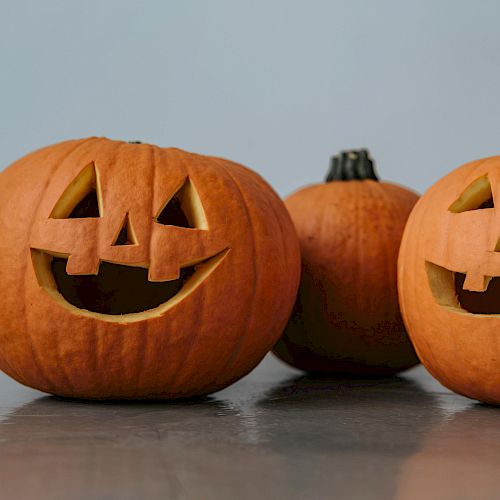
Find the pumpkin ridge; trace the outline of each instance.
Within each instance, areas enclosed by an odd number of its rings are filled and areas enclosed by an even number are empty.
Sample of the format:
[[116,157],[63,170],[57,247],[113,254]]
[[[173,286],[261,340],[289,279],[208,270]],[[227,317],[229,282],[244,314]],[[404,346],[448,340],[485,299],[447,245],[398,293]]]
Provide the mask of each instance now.
[[146,355],[151,342],[150,337],[154,336],[150,331],[149,322],[139,322],[138,329],[137,340],[134,345],[134,351],[135,361],[134,365],[135,369],[135,376],[136,382],[139,387],[143,387],[143,382],[146,364],[146,359],[150,359]]
[[[65,162],[82,146],[94,139],[84,139],[77,142],[74,148],[64,154],[49,171],[39,198],[37,202],[29,225],[32,226],[36,217],[43,198],[43,193],[51,182],[52,178],[57,172],[64,162]],[[29,326],[29,317],[26,311],[25,303],[28,303],[26,293],[29,287],[23,286],[24,297],[23,306],[23,316],[25,323],[25,331],[30,332],[27,336],[29,340],[30,345],[34,362],[39,372],[48,384],[48,388],[54,387],[54,383],[50,376],[43,370],[38,356],[38,352],[33,335],[30,333],[33,331]],[[67,386],[72,387],[67,371],[64,368],[64,363],[62,363],[60,353],[58,347],[54,351],[59,359],[61,367]],[[26,283],[30,259],[28,254],[21,271],[22,282]],[[26,246],[30,247],[29,239]]]
[[[100,347],[101,343],[100,341],[101,335],[99,332],[99,322],[92,322],[92,328],[87,328],[87,331],[91,331],[91,338],[90,342],[93,346],[94,353],[100,353],[101,348]],[[92,373],[98,373],[100,369],[100,355],[91,356],[87,356],[86,362],[89,363],[89,359],[92,366]],[[96,187],[97,187],[99,172],[99,163],[94,157],[93,160],[96,176]],[[103,202],[100,209],[104,212],[104,203],[102,198],[101,200]],[[97,138],[98,141],[102,141],[102,139]],[[100,196],[103,197],[102,191]]]
[[[280,235],[281,247],[283,250],[283,255],[288,258],[284,265],[284,272],[289,273],[290,262],[292,259],[289,254],[285,250],[288,248],[287,243],[287,233],[284,229],[283,223],[283,219],[279,214],[277,210],[277,205],[266,200],[266,205],[272,212],[275,220],[279,229]],[[237,169],[242,172],[243,176],[250,176],[251,172],[246,168],[238,164],[234,164]],[[287,210],[284,214],[289,220],[289,222],[294,231],[296,236],[295,228]],[[293,296],[296,296],[297,291],[299,284],[297,279],[296,287],[293,292]],[[271,190],[278,200],[280,200],[279,196],[274,191],[271,186]],[[298,276],[300,276],[300,258],[299,259]],[[287,321],[284,321],[281,330],[283,330],[286,325]],[[300,257],[300,249],[297,247],[299,257]],[[259,178],[259,182],[265,182],[264,180]],[[291,312],[291,308],[287,316],[289,317]],[[272,348],[271,344],[270,348]]]
[[[0,360],[9,368],[5,371],[13,378],[17,380],[25,385],[30,385],[25,382],[23,378],[19,373],[18,369],[13,367],[13,365],[9,359],[0,352]],[[51,152],[49,148],[41,148],[41,149],[31,153],[31,155],[35,155],[35,153],[39,153],[45,149],[45,155],[42,157],[45,159],[50,156]],[[22,279],[19,281],[25,283],[26,281],[26,276],[27,268],[22,271]],[[24,300],[22,308],[22,315],[25,319],[26,315],[26,308],[25,306],[26,300]],[[6,172],[12,167],[10,166],[0,173],[0,179],[2,175],[6,175]],[[28,320],[24,319],[25,327],[26,328]],[[26,294],[25,286],[24,288],[23,286],[24,292],[22,293]],[[31,338],[29,341],[31,349]]]
[[[425,254],[424,238],[419,237],[417,244],[412,247],[414,248],[409,250],[413,250],[412,255],[412,266],[417,261],[417,257],[421,252]],[[424,206],[424,210],[420,216],[420,221],[425,220],[428,216],[429,212],[433,205],[432,203]],[[413,300],[417,301],[417,290],[413,286]],[[419,345],[418,352],[416,347],[415,348],[418,353],[419,359],[422,359],[421,354],[422,351]],[[436,359],[431,351],[432,362],[435,363]],[[418,342],[419,343],[416,339],[412,340],[417,347]],[[432,200],[434,201],[434,195],[431,195]],[[413,327],[407,331],[413,331]],[[424,262],[421,266],[425,266]],[[428,348],[426,351],[429,352]],[[428,283],[425,285],[428,286]]]
[[[110,355],[115,366],[118,358],[119,374],[126,374],[128,371],[124,364],[123,356],[121,356],[125,343],[125,335],[117,335],[113,340],[114,344],[112,348],[107,345],[107,342],[103,342],[103,337],[106,338],[106,332],[101,326],[101,322],[93,319],[93,323],[97,325],[97,328],[93,329],[97,337],[97,352],[103,353],[96,357],[100,362],[100,364],[108,362]],[[112,161],[111,158],[109,168],[116,168],[121,152],[123,152],[127,143],[123,142],[120,142],[115,149],[112,149]],[[96,228],[96,238],[98,248],[101,248],[102,242],[102,233]],[[104,202],[104,194],[101,190],[101,195],[103,203],[103,214],[105,213]],[[96,164],[96,175],[99,177],[97,170],[98,166]],[[114,355],[115,352],[120,352],[119,356]],[[113,373],[111,378],[115,379],[115,374]],[[101,264],[101,262],[99,258],[99,268]],[[119,382],[123,383],[123,379]],[[121,378],[125,375],[121,375]]]
[[[289,272],[289,269],[291,265],[291,260],[292,260],[285,250],[288,248],[288,240],[286,231],[284,230],[283,221],[278,213],[277,208],[275,204],[270,204],[273,213],[280,229],[281,237],[281,245],[283,249],[283,254],[288,260],[284,263],[285,267],[285,272]],[[299,284],[301,266],[300,265],[300,248],[298,248],[299,261],[298,272],[297,271],[298,277],[293,296],[296,296]],[[293,304],[288,313],[288,317],[283,323],[280,328],[281,331],[283,331],[287,323],[293,307]],[[294,231],[295,231],[293,224],[290,218],[290,224]],[[288,211],[286,214],[289,217]],[[271,344],[270,348],[274,347]]]
[[[153,184],[152,184],[150,200],[150,210],[149,212],[152,217],[154,217],[154,210],[155,212],[154,202],[157,189],[156,185],[158,176],[157,175],[158,160],[159,152],[158,148],[154,146],[150,148],[151,150],[152,166],[153,164],[152,180]],[[148,246],[148,260],[150,266],[152,261],[151,250],[151,241],[152,233],[150,233],[149,241],[147,242]]]
[[[150,342],[149,321],[137,321],[138,334],[134,336],[133,360],[133,369],[130,368],[131,362],[125,368],[125,372],[130,371],[133,375],[137,386],[142,386],[142,382],[146,357],[144,354],[148,351],[148,343]],[[127,141],[127,145],[134,144],[140,144],[148,147],[151,154],[151,160],[153,175],[153,184],[151,186],[152,193],[150,197],[150,207],[149,214],[153,214],[154,210],[153,204],[154,202],[154,192],[156,188],[156,178],[157,156],[156,147],[139,141]],[[151,251],[150,236],[149,240],[147,240],[148,250],[147,252],[149,265],[151,265]],[[122,338],[121,354],[123,352],[123,346],[127,345],[125,341],[125,335],[120,335]],[[123,360],[128,358],[122,354],[119,356]],[[143,244],[147,243],[143,241]]]
[[[182,356],[178,356],[177,366],[181,366],[188,358],[193,349],[200,334],[201,328],[191,328],[192,333],[186,348],[184,351]],[[185,153],[177,149],[173,149],[172,152],[177,159],[183,166],[188,175],[190,174],[187,163],[184,156]],[[179,374],[180,370],[176,369],[171,369],[170,379],[172,384],[171,389],[172,391],[179,386]],[[190,317],[190,321],[200,324],[199,319],[203,316],[199,314],[195,317]],[[197,306],[202,309],[204,301],[203,297],[201,297]],[[205,287],[199,287],[198,290],[202,289]]]
[[[319,192],[315,194],[318,208],[317,225],[318,238],[322,243],[324,240],[324,235],[329,233],[329,230],[325,226],[331,222],[329,211],[335,211],[334,217],[336,217],[338,209],[337,203],[338,197],[331,203],[322,201],[328,199],[326,190],[319,188],[323,185],[318,184],[311,188]],[[299,325],[303,335],[299,334],[303,337],[301,341],[308,350],[315,353],[313,338],[314,340],[314,332],[311,332],[310,325],[305,319],[303,314],[299,314],[293,313],[293,321]],[[333,183],[329,185],[330,189],[335,190],[337,189],[337,184]],[[299,233],[299,239],[303,239],[303,235]],[[350,185],[346,184],[346,189],[350,187]],[[296,346],[301,342],[295,342]],[[285,335],[282,339],[286,339]],[[293,337],[292,339],[291,339],[294,344]],[[308,207],[310,210],[311,206]]]
[[[245,322],[246,326],[235,345],[228,360],[224,365],[224,369],[220,372],[224,375],[225,371],[229,369],[237,358],[245,342],[250,327],[253,314],[253,310],[255,306],[255,298],[257,291],[257,269],[255,259],[253,255],[252,262],[253,274],[251,300],[250,301],[250,307],[248,307]],[[255,244],[255,231],[254,224],[243,193],[238,182],[233,175],[230,169],[225,163],[225,161],[217,158],[213,158],[216,163],[224,169],[233,183],[237,191],[246,215],[248,221],[251,234],[252,250],[252,254],[255,254],[256,245]],[[216,378],[216,383],[219,381]]]
[[[105,337],[105,333],[101,326],[101,322],[97,320],[93,317],[91,322],[92,326],[92,335],[95,340],[95,350],[97,354],[94,358],[95,362],[95,369],[94,373],[100,373],[102,369],[101,365],[107,361],[110,349],[105,349],[106,342],[103,342],[103,337]],[[114,147],[117,149],[111,151],[106,151],[108,164],[106,168],[111,168],[115,166],[119,154],[125,143],[120,143]],[[102,236],[98,230],[96,230],[95,239],[97,243],[97,247],[101,249],[102,241]],[[115,339],[114,342],[118,342],[120,352],[123,347],[123,335],[119,335],[120,340]],[[99,165],[100,161],[94,160],[94,163],[96,171],[96,176],[99,177]],[[104,202],[104,194],[101,190],[102,206],[103,215],[106,210]],[[112,141],[104,140],[111,150]],[[120,367],[120,372],[124,374],[123,363]],[[92,376],[92,384],[95,384],[94,378]],[[112,157],[109,158],[111,152]],[[114,350],[116,350],[116,343]]]
[[[355,265],[351,268],[351,272],[354,274],[355,290],[360,290],[362,283],[361,267],[363,250],[360,244],[362,240],[362,235],[360,229],[360,224],[362,209],[361,205],[363,201],[360,196],[361,184],[357,182],[352,184],[353,193],[352,195],[354,207],[353,207],[355,215],[354,218],[355,224],[353,225],[354,241],[354,245]],[[356,293],[354,302],[357,309],[360,310],[360,301],[361,297],[359,293]]]
[[[150,324],[148,321],[140,322],[138,327],[140,333],[137,341],[135,344],[135,375],[138,385],[142,387],[142,381],[144,372],[144,368],[146,365],[146,359],[149,359],[145,355],[154,339],[154,334],[150,333]],[[150,211],[149,212],[152,217],[155,209],[154,203],[156,191],[158,161],[160,150],[157,146],[151,146],[151,153],[153,168],[153,183],[151,191]],[[148,262],[151,267],[151,232],[148,244]]]
[[[106,357],[99,354],[103,351],[103,348],[101,322],[93,320],[91,322],[92,328],[87,328],[87,332],[91,332],[91,336],[94,346],[96,355],[92,356],[87,356],[87,363],[89,358],[94,366],[92,374],[100,372],[102,359]],[[96,186],[99,190],[100,161],[93,157],[93,159],[96,177]],[[102,216],[105,213],[104,198],[103,190],[101,185],[100,190]],[[99,142],[106,144],[110,147],[112,142],[115,142],[104,138],[94,138]],[[95,234],[95,238],[99,247],[100,245],[100,235],[98,230]],[[116,152],[113,156],[113,163],[116,163]],[[94,379],[92,375],[92,383],[95,384]]]
[[[387,238],[384,236],[382,246],[384,250],[384,265],[386,274],[392,278],[388,282],[390,287],[389,291],[391,295],[397,298],[397,282],[396,269],[391,265],[392,261],[390,253],[390,248],[387,242]],[[392,212],[396,213],[400,210],[399,203],[396,203],[388,194],[383,183],[376,183],[373,187],[379,194],[379,198],[382,199],[385,204],[391,207]]]
[[[92,330],[94,338],[94,344],[97,352],[98,352],[99,342],[99,338],[96,331],[98,327]],[[98,185],[98,178],[99,174],[98,171],[98,167],[93,160],[96,178],[96,188]],[[59,361],[59,365],[65,365],[60,354],[59,349],[57,349],[57,353]],[[66,371],[63,371],[63,373],[68,380],[70,378]],[[98,356],[95,356],[96,364],[98,363]],[[51,175],[56,175],[58,171],[56,171]],[[96,138],[97,142],[103,139]],[[61,161],[59,167],[65,162]],[[88,144],[86,140],[83,144]],[[103,209],[102,205],[100,209]],[[102,192],[101,195],[102,197]],[[74,392],[74,387],[73,390]]]

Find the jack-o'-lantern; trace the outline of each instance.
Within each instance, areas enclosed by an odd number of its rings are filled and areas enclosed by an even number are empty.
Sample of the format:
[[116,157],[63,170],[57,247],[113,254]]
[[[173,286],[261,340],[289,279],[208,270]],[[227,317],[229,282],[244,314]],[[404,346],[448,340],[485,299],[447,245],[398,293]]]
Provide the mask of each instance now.
[[134,144],[97,138],[64,142],[35,152],[19,160],[0,174],[0,281],[3,293],[0,309],[0,368],[22,383],[53,394],[86,398],[174,398],[210,393],[233,382],[251,370],[278,339],[289,315],[297,289],[300,267],[299,249],[293,226],[279,197],[256,173],[231,161],[143,144]]
[[468,397],[486,402],[500,404],[500,212],[497,208],[500,203],[500,157],[493,157],[466,164],[447,175],[428,190],[413,210],[403,237],[399,260],[399,294],[403,316],[417,353],[425,366],[443,385]]

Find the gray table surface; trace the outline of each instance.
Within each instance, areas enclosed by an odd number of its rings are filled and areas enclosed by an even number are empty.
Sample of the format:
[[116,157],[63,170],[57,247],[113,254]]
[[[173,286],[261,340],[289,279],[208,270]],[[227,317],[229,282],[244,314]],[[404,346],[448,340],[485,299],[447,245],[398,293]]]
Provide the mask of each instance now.
[[377,380],[311,379],[268,356],[254,372],[233,386],[210,397],[195,401],[172,403],[93,403],[57,399],[24,387],[0,374],[0,499],[218,499],[479,499],[500,498],[500,409],[484,406],[449,392],[432,379],[421,366],[399,377]]

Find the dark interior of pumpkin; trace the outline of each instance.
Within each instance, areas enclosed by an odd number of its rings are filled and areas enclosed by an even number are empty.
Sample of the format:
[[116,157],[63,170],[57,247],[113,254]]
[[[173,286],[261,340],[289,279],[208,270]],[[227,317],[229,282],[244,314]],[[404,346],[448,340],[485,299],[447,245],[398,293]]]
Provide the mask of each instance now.
[[[157,307],[166,302],[180,291],[184,284],[195,272],[196,266],[181,268],[179,279],[162,282],[152,282],[148,280],[148,269],[105,262],[101,262],[98,275],[68,275],[66,271],[67,258],[53,257],[51,264],[51,268],[57,288],[66,300],[78,308],[104,314],[116,315],[141,312]],[[169,201],[155,220],[161,224],[192,228],[188,217],[182,209],[182,190]],[[76,205],[68,217],[72,218],[100,217],[97,193],[94,188]],[[136,244],[128,215],[114,243],[114,245],[129,245]]]
[[494,208],[494,204],[493,199],[494,198],[490,197],[479,206],[478,209],[493,208]]
[[466,275],[461,273],[454,273],[455,283],[455,292],[458,300],[462,308],[469,312],[476,314],[500,314],[500,277],[495,277],[491,279],[486,290],[482,292],[477,292],[462,289]]
[[67,259],[54,257],[51,263],[51,268],[58,290],[68,302],[79,308],[99,313],[116,315],[141,312],[157,307],[166,302],[180,291],[184,284],[195,272],[195,265],[181,269],[179,279],[162,282],[154,282],[148,281],[148,268],[134,267],[105,262],[101,262],[98,275],[67,275],[66,270]]

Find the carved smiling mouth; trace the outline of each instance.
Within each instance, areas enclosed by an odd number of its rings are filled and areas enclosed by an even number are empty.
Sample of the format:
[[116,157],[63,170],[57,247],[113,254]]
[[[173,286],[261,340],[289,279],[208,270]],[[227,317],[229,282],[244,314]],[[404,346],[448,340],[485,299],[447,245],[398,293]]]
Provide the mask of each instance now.
[[427,261],[426,267],[429,284],[434,297],[439,304],[448,308],[459,309],[466,313],[489,315],[496,314],[500,314],[500,276],[490,278],[486,290],[482,292],[464,290],[463,286],[465,281],[466,275],[461,273],[455,272]]
[[42,250],[32,249],[32,261],[39,284],[63,306],[75,313],[115,322],[130,322],[160,315],[179,302],[201,284],[216,268],[228,253],[229,248],[210,257],[186,267],[181,268],[179,278],[171,281],[155,282],[149,281],[147,268],[112,263],[101,261],[97,275],[69,275],[66,271],[67,258],[53,255]]

